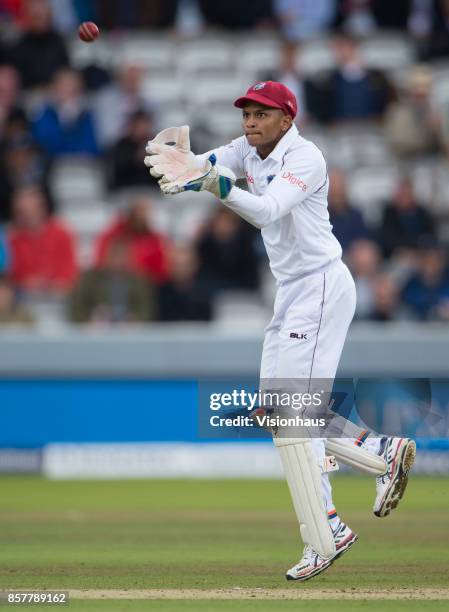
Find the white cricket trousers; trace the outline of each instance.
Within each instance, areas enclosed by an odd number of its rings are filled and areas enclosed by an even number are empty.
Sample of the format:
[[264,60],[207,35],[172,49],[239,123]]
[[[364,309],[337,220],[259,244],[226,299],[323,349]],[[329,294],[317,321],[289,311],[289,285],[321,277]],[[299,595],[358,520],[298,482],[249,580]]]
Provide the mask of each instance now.
[[[295,280],[280,283],[275,300],[273,317],[266,329],[261,364],[261,388],[272,386],[270,381],[274,379],[295,379],[302,382],[307,381],[313,385],[315,379],[326,379],[331,385],[335,377],[349,326],[354,316],[356,301],[356,291],[353,279],[347,267],[340,259],[319,271]],[[328,476],[325,472],[322,476],[323,488],[328,514],[332,514],[334,510],[331,495],[331,488]],[[319,461],[325,456],[324,439],[313,438],[312,442]]]

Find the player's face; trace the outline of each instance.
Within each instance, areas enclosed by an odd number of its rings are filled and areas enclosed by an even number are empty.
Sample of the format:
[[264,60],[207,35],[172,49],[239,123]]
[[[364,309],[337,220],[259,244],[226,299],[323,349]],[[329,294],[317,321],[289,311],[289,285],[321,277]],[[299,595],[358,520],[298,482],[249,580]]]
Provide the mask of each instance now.
[[273,148],[282,137],[291,125],[291,118],[283,113],[280,109],[269,108],[258,104],[248,104],[242,110],[242,123],[245,135],[250,145],[262,150],[271,147]]

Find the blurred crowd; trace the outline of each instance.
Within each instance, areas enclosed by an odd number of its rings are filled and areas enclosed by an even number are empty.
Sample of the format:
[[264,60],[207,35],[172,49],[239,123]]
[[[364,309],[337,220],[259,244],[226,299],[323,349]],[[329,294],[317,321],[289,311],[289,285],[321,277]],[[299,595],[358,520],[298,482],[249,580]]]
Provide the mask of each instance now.
[[[426,57],[444,55],[448,52],[449,6],[447,0],[358,0],[247,0],[243,3],[239,0],[148,0],[48,0],[54,12],[53,23],[55,31],[61,34],[71,33],[78,23],[85,20],[94,20],[101,28],[114,29],[124,29],[171,28],[181,33],[198,31],[211,26],[233,31],[238,30],[278,28],[286,40],[298,42],[337,29],[359,36],[365,36],[380,28],[407,31],[415,38]],[[3,0],[0,4],[0,16],[12,22],[22,22],[26,0]]]
[[[143,88],[142,66],[122,65],[114,73],[96,65],[78,71],[71,64],[68,41],[80,21],[90,18],[106,29],[165,28],[168,36],[196,35],[207,28],[238,29],[273,29],[282,40],[281,64],[273,71],[260,70],[260,78],[282,80],[297,94],[300,110],[298,126],[355,126],[375,122],[396,159],[404,161],[404,170],[376,222],[365,218],[357,202],[348,197],[351,173],[337,166],[330,168],[329,207],[332,225],[356,281],[358,294],[357,316],[358,320],[449,320],[449,273],[446,238],[442,222],[429,201],[421,201],[407,163],[427,155],[449,163],[449,106],[435,106],[431,94],[434,76],[428,61],[449,61],[449,2],[445,0],[246,0],[217,0],[213,3],[200,0],[0,0],[0,324],[34,324],[37,302],[60,304],[68,321],[97,324],[154,321],[208,321],[214,319],[214,300],[225,291],[263,293],[266,259],[258,232],[224,207],[211,207],[209,217],[192,232],[189,240],[175,241],[154,223],[155,205],[148,193],[133,196],[120,210],[111,206],[108,224],[95,238],[91,262],[79,262],[76,232],[62,213],[49,178],[55,164],[62,159],[87,159],[103,168],[110,195],[122,189],[157,188],[142,162],[146,143],[160,128],[160,107]],[[400,89],[383,71],[365,68],[358,41],[380,28],[407,32],[415,45],[420,62],[410,67]],[[302,75],[296,59],[303,40],[326,33],[331,37],[337,67],[311,78]]]

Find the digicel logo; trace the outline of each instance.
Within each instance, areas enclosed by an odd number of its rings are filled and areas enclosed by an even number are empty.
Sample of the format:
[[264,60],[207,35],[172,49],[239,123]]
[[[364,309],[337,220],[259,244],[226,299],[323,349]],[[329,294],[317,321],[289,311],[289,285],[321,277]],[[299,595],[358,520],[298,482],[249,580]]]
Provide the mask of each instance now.
[[305,192],[308,188],[306,184],[299,178],[295,176],[290,172],[284,172],[281,178],[288,181],[291,185],[296,185]]

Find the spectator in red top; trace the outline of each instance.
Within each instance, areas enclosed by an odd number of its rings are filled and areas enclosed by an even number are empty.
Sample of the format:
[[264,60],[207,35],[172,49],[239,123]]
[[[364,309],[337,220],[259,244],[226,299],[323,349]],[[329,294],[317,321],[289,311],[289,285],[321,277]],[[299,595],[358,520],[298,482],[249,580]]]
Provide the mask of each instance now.
[[13,220],[8,233],[11,260],[10,273],[10,278],[17,287],[25,292],[56,297],[65,295],[72,287],[77,276],[77,267],[75,259],[74,239],[70,231],[66,228],[55,218],[49,215],[47,199],[41,189],[33,186],[20,189],[13,198]]
[[22,0],[3,0],[0,4],[0,17],[10,19],[14,21],[18,21],[21,12],[22,6]]
[[97,244],[95,265],[99,267],[104,265],[107,252],[111,243],[116,240],[127,240],[130,246],[129,250],[130,256],[130,270],[145,276],[155,283],[159,284],[165,282],[168,278],[167,245],[164,237],[157,233],[151,223],[151,203],[146,197],[139,197],[132,202],[128,210],[115,221],[112,226],[99,236]]

